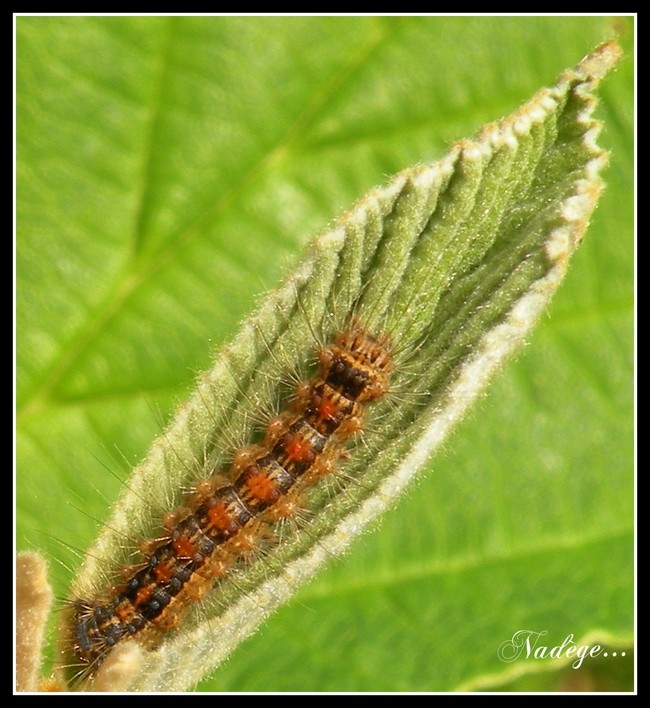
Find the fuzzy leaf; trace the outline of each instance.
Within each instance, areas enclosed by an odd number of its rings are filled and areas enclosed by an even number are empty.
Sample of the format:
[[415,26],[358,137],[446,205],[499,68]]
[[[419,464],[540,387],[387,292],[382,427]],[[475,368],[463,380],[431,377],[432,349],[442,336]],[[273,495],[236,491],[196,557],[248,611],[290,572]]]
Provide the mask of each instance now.
[[[301,64],[302,76],[291,72],[282,53],[259,50],[271,20],[108,19],[95,22],[26,18],[19,23],[19,50],[31,52],[22,69],[19,206],[21,210],[19,317],[23,316],[19,400],[20,459],[34,474],[18,486],[24,522],[68,539],[40,492],[52,475],[92,515],[106,516],[88,496],[114,495],[105,470],[88,485],[84,471],[93,461],[78,439],[116,440],[130,458],[157,422],[135,432],[125,419],[144,421],[156,388],[169,389],[155,404],[167,409],[191,367],[204,366],[206,322],[214,322],[224,336],[253,293],[243,264],[259,263],[258,274],[275,272],[282,254],[295,249],[284,235],[331,210],[324,204],[304,218],[305,206],[326,195],[337,201],[366,181],[384,151],[380,145],[332,191],[323,186],[349,154],[331,141],[355,134],[356,117],[345,85],[358,70],[386,78],[386,41],[409,47],[431,23],[299,21],[301,32],[286,19],[274,27],[294,39],[277,47],[309,46],[321,60]],[[278,378],[278,361],[301,370],[315,348],[310,327],[329,333],[336,325],[325,317],[327,303],[338,317],[361,295],[360,313],[387,328],[404,351],[418,349],[396,376],[399,407],[387,402],[345,473],[364,481],[343,494],[311,500],[310,509],[325,507],[314,526],[277,555],[290,564],[277,579],[254,569],[239,600],[229,587],[231,629],[197,623],[145,661],[148,666],[131,688],[183,689],[244,635],[318,565],[386,505],[484,386],[488,375],[519,342],[555,287],[596,200],[601,158],[588,117],[593,67],[582,66],[508,120],[453,148],[442,162],[409,170],[365,199],[321,235],[285,284],[237,335],[139,470],[74,587],[83,593],[126,560],[125,541],[153,532],[159,512],[178,501],[178,484],[191,482],[206,450],[216,464],[251,411],[251,399],[265,408],[277,395],[267,381]],[[313,626],[276,617],[276,638],[260,639],[255,680],[241,655],[241,687],[300,688],[278,662],[278,647],[301,645],[296,628],[322,648],[322,671],[328,675],[339,637],[357,677],[338,677],[338,688],[389,690],[387,664],[395,668],[394,688],[449,690],[508,669],[495,658],[498,645],[527,621],[583,637],[596,627],[617,638],[630,638],[630,584],[606,584],[600,595],[593,589],[611,574],[623,581],[629,559],[628,483],[611,488],[603,466],[570,465],[574,434],[560,445],[535,450],[542,463],[529,469],[527,436],[494,411],[491,427],[475,427],[468,464],[438,468],[431,485],[417,487],[409,503],[423,511],[371,543],[395,546],[387,555],[365,547],[366,560],[345,572],[345,562],[302,596],[316,611]],[[536,409],[554,410],[555,378],[569,375],[560,356],[550,381],[547,361],[524,364],[528,385],[508,388],[508,405],[547,426]],[[396,646],[422,623],[435,635],[390,659],[376,660],[371,637],[382,634],[381,646]],[[334,77],[315,100],[299,103],[325,65]],[[358,55],[351,58],[343,37],[325,35],[365,28]],[[463,651],[460,629],[479,632],[484,652]],[[233,46],[253,63],[235,72],[227,51]],[[305,154],[302,176],[294,179],[291,155]],[[440,666],[422,665],[441,642]],[[539,606],[536,586],[557,601]],[[339,593],[347,595],[347,615],[338,616]],[[56,129],[54,141],[43,142],[49,119]],[[394,85],[396,91],[403,68],[393,61]],[[569,408],[567,420],[582,421],[580,410]],[[110,60],[127,55],[128,72]],[[390,123],[392,101],[378,115]],[[426,109],[415,100],[410,119]],[[85,44],[93,59],[79,64]],[[99,453],[114,470],[110,450]],[[417,131],[409,136],[423,156]],[[205,115],[217,126],[205,132]],[[568,613],[580,596],[580,612]],[[566,385],[568,404],[576,387]],[[609,612],[600,614],[606,592]],[[321,150],[334,152],[326,165]]]

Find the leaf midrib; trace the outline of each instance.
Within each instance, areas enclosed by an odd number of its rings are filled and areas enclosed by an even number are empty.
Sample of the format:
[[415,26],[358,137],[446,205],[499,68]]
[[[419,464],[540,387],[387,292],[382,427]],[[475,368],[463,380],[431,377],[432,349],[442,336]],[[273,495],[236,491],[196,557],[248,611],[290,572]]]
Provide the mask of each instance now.
[[86,326],[61,347],[62,355],[52,363],[30,395],[17,410],[17,423],[47,407],[51,394],[106,325],[120,310],[129,299],[196,237],[202,233],[208,224],[224,213],[244,190],[261,177],[272,165],[280,163],[290,155],[290,145],[299,143],[299,138],[324,105],[335,95],[383,42],[392,36],[384,22],[382,31],[376,31],[351,55],[351,59],[321,88],[298,116],[278,144],[264,155],[210,208],[183,229],[176,239],[170,239],[167,246],[158,254],[147,261],[138,258],[143,246],[142,219],[146,199],[149,171],[153,151],[155,128],[162,102],[162,90],[172,44],[174,18],[170,18],[169,28],[164,39],[165,45],[156,74],[159,90],[154,90],[142,163],[142,178],[139,190],[140,196],[135,210],[132,258],[124,267],[113,288],[87,321]]
[[555,554],[559,551],[571,551],[596,547],[603,543],[623,539],[633,534],[633,526],[621,525],[606,532],[562,537],[555,536],[542,543],[534,543],[529,540],[526,545],[497,553],[463,555],[446,562],[434,561],[399,566],[399,574],[392,575],[377,573],[367,576],[361,573],[361,580],[337,582],[335,588],[331,583],[322,588],[313,584],[302,590],[300,599],[329,599],[335,597],[368,592],[398,586],[408,582],[420,581],[424,579],[456,575],[483,568],[549,554]]

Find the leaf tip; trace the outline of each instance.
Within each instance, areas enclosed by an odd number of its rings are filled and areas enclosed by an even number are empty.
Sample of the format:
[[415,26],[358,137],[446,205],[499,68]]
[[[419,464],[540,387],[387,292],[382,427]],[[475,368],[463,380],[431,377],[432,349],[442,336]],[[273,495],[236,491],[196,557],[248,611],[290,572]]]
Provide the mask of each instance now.
[[623,53],[622,49],[616,40],[609,40],[600,45],[592,52],[582,59],[576,67],[576,74],[583,76],[585,80],[592,82],[597,83],[621,60]]

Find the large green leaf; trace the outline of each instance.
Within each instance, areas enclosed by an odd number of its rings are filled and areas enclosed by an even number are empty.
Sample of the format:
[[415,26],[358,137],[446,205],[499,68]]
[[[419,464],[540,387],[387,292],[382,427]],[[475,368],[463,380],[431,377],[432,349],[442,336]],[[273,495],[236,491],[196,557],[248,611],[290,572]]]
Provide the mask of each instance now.
[[[388,173],[439,156],[445,144],[504,114],[619,27],[632,33],[631,22],[600,18],[67,18],[18,18],[18,537],[19,547],[30,541],[67,565],[76,562],[69,547],[86,548],[121,487],[128,465],[138,460],[210,358],[212,345],[227,340],[262,288],[275,282],[309,236]],[[629,57],[603,88],[604,143],[612,152],[607,191],[567,281],[527,351],[496,382],[485,401],[375,534],[368,536],[268,622],[264,631],[244,645],[206,687],[217,690],[450,690],[497,684],[514,668],[498,661],[497,647],[519,629],[547,630],[550,643],[560,643],[568,633],[626,644],[632,640],[632,315],[631,62]],[[520,661],[515,671],[550,669],[550,662]],[[63,597],[70,573],[55,569],[56,591]]]

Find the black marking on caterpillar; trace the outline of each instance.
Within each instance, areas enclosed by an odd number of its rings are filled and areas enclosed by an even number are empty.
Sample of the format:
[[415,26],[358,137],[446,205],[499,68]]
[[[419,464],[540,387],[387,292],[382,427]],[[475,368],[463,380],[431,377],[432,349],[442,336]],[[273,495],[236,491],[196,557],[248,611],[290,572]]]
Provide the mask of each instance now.
[[334,471],[339,459],[348,455],[345,444],[362,427],[366,407],[388,391],[393,362],[387,334],[372,334],[354,317],[349,326],[335,335],[329,344],[319,350],[320,372],[297,387],[294,405],[270,420],[264,440],[235,452],[230,470],[220,470],[202,482],[187,496],[184,505],[165,518],[166,536],[143,543],[142,558],[120,585],[112,587],[102,597],[73,600],[68,623],[67,664],[75,669],[77,679],[92,677],[113,647],[131,638],[148,648],[155,648],[167,632],[177,627],[192,606],[204,597],[215,583],[228,578],[237,562],[271,534],[271,525],[295,515],[302,494]]

